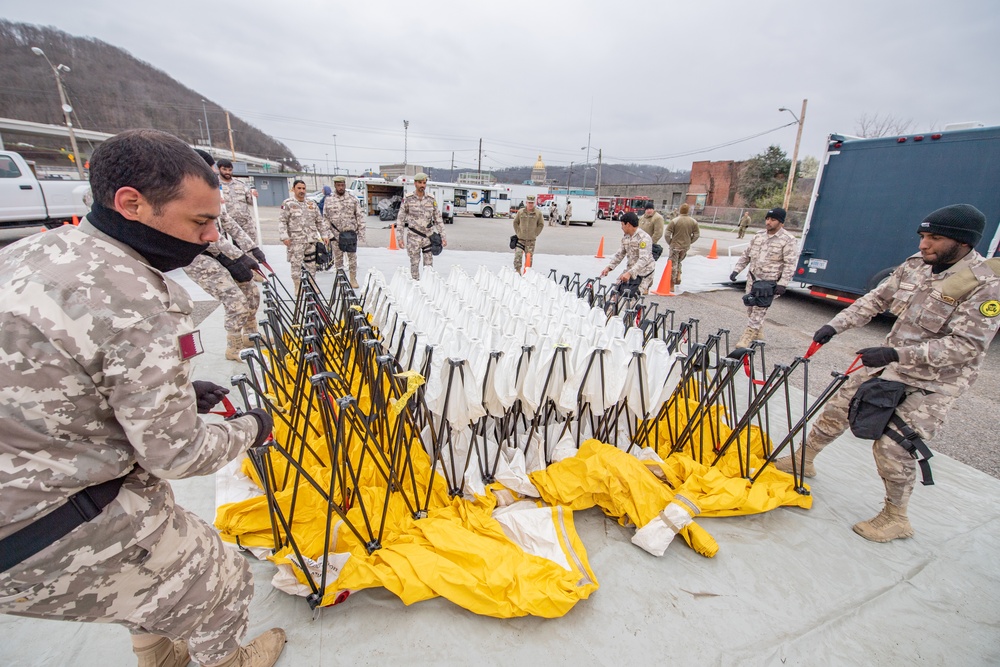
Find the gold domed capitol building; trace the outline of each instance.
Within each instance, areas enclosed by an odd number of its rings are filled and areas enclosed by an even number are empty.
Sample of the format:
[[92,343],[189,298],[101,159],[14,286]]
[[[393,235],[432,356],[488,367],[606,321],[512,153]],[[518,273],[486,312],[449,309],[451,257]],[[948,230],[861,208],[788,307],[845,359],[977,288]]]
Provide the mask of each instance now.
[[542,184],[546,183],[546,167],[542,160],[541,154],[540,153],[531,173],[531,181],[535,184]]

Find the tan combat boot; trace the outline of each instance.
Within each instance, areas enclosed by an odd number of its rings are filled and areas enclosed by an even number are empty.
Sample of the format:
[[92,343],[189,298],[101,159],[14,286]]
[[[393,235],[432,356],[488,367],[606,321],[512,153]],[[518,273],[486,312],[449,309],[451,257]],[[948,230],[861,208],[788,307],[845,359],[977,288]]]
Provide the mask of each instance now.
[[897,539],[913,537],[914,532],[906,514],[906,507],[897,506],[886,500],[883,509],[871,520],[859,522],[853,526],[854,532],[868,540],[883,543]]
[[[816,472],[814,464],[814,460],[818,452],[806,447],[805,454],[805,463],[802,471],[804,477],[812,478],[816,476]],[[793,474],[792,461],[792,456],[788,455],[774,460],[772,464],[775,468],[789,474]],[[800,453],[796,453],[796,466],[798,466]]]
[[213,667],[272,667],[280,655],[287,640],[285,633],[281,628],[273,628],[260,635],[246,646],[242,647],[224,660]]
[[225,357],[227,360],[240,361],[240,352],[243,348],[243,338],[242,334],[233,335],[228,333],[227,338],[227,348],[225,353]]
[[133,652],[137,655],[139,667],[186,667],[191,662],[186,642],[182,640],[171,640],[166,637],[161,637],[159,641],[148,647],[140,649],[133,647]]
[[747,327],[734,346],[734,348],[749,348],[759,330]]
[[761,327],[757,329],[753,340],[764,340],[763,329],[763,324]]
[[356,272],[352,271],[349,276],[349,281],[352,288],[357,289],[359,288],[359,284],[356,279]]

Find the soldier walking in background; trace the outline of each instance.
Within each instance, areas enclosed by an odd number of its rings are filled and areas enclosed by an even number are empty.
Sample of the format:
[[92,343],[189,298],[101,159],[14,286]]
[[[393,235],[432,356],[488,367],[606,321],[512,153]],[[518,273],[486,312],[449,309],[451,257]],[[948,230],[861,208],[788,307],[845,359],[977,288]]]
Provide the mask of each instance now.
[[559,220],[558,206],[556,200],[553,198],[550,203],[548,214],[548,225],[551,226],[558,224]]
[[334,184],[334,192],[324,198],[323,211],[324,220],[329,225],[333,251],[333,270],[344,269],[344,257],[346,254],[350,284],[355,289],[359,287],[356,277],[357,271],[357,245],[365,242],[366,222],[359,201],[355,196],[346,193],[346,177],[336,175],[333,180]]
[[174,136],[153,130],[131,130],[103,142],[90,158],[94,209],[81,224],[35,235],[0,251],[0,481],[0,612],[36,618],[119,624],[129,629],[139,667],[178,667],[189,664],[270,667],[284,648],[285,632],[273,628],[243,647],[254,583],[244,556],[224,546],[215,529],[176,503],[168,480],[211,474],[252,446],[263,444],[273,427],[268,413],[258,408],[230,421],[205,422],[198,414],[208,412],[228,390],[209,382],[190,382],[191,358],[200,353],[200,338],[190,317],[194,305],[186,291],[164,274],[187,265],[219,237],[215,225],[221,206],[217,176],[194,151]]
[[567,226],[571,223],[572,217],[572,205],[571,201],[567,199],[566,206],[562,216],[562,224]]
[[[847,430],[849,404],[864,382],[871,389],[872,378],[901,384],[903,391],[891,421],[873,443],[874,460],[885,488],[884,508],[873,519],[855,524],[852,529],[867,540],[885,542],[914,535],[906,510],[915,482],[917,453],[923,454],[922,469],[930,453],[919,448],[939,430],[951,405],[972,386],[1000,322],[1000,259],[985,260],[973,248],[982,239],[986,217],[972,205],[958,204],[935,210],[918,225],[919,253],[909,258],[869,293],[858,299],[815,333],[814,341],[823,345],[843,331],[864,326],[875,316],[889,309],[897,318],[883,346],[858,350],[867,373],[854,373],[828,403],[812,428],[805,444],[804,476],[815,477],[814,459],[825,447]],[[778,470],[793,471],[791,456],[775,460]],[[923,483],[930,483],[928,466]]]
[[655,262],[652,256],[652,242],[649,236],[639,228],[638,216],[632,212],[622,215],[621,228],[624,234],[620,249],[601,273],[601,277],[607,276],[623,259],[627,259],[627,268],[616,280],[624,285],[633,284],[638,294],[647,294],[651,285],[655,268]]
[[298,179],[293,182],[293,196],[283,202],[279,218],[279,237],[287,249],[288,260],[291,266],[291,274],[294,286],[294,292],[298,293],[303,267],[311,276],[316,274],[316,255],[315,244],[319,242],[326,244],[330,238],[316,203],[306,199],[306,186],[304,181]]
[[[226,214],[240,226],[255,246],[260,246],[260,241],[256,222],[253,215],[253,201],[256,196],[256,191],[246,183],[233,177],[233,163],[229,160],[225,158],[218,160],[217,164],[223,200],[226,208]],[[241,245],[244,250],[249,250]]]
[[404,233],[404,241],[410,261],[411,277],[415,280],[420,280],[420,256],[423,255],[423,266],[433,266],[433,254],[438,254],[447,244],[444,227],[441,221],[436,202],[433,197],[425,194],[427,179],[427,174],[420,172],[414,178],[415,192],[404,197],[397,219],[400,230]]
[[682,279],[682,264],[691,246],[700,237],[700,229],[696,220],[688,215],[690,208],[686,203],[680,206],[679,215],[671,220],[664,233],[664,237],[670,248],[670,259],[672,263],[672,284],[675,286],[680,284]]
[[749,265],[746,293],[743,298],[748,312],[747,327],[735,345],[736,349],[748,347],[752,342],[763,337],[763,326],[767,310],[775,297],[783,295],[792,278],[797,258],[797,239],[784,228],[785,210],[779,207],[768,211],[765,218],[765,229],[755,235],[735,266],[729,280],[735,283],[738,274]]
[[646,205],[644,215],[639,218],[639,228],[649,235],[653,244],[658,244],[663,237],[664,233],[665,220],[660,214],[656,212],[653,202],[649,201]]
[[737,234],[739,239],[744,238],[745,233],[751,222],[751,217],[748,211],[745,211],[739,221]]
[[525,208],[518,211],[513,221],[513,231],[517,238],[514,253],[514,268],[517,273],[521,274],[523,255],[527,253],[533,255],[535,251],[535,241],[544,228],[545,224],[541,212],[536,209],[536,197],[532,195],[527,195]]

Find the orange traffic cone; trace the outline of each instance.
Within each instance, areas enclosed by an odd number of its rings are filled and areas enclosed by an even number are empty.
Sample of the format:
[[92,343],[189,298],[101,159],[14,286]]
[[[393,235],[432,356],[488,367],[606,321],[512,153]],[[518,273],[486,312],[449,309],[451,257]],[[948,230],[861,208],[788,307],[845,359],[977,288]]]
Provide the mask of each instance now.
[[66,226],[71,224],[71,222],[67,220],[64,220],[62,224],[62,226]]
[[710,251],[707,257],[709,259],[718,259],[717,248],[717,240],[713,240],[712,246]]
[[47,230],[48,229],[44,226],[43,226],[39,228],[39,232],[46,232]]
[[72,219],[72,224],[75,226],[79,226],[80,222],[79,217],[73,214]]
[[662,275],[657,289],[650,294],[661,296],[673,296],[671,280],[672,274],[672,260],[668,260]]
[[388,250],[399,250],[397,243],[395,229],[395,225],[392,225],[391,228],[390,240]]
[[524,266],[523,273],[526,273],[528,268],[532,267],[532,253],[526,253]]
[[600,240],[599,246],[596,256],[595,254],[595,258],[604,258],[603,252],[604,246],[604,237],[602,236]]

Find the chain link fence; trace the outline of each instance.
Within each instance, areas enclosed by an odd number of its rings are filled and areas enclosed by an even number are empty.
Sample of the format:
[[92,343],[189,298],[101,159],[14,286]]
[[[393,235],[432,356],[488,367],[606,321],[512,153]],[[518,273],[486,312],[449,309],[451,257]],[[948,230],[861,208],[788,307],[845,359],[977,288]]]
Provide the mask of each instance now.
[[[768,209],[706,206],[695,212],[694,216],[699,223],[736,227],[745,210],[751,214],[751,223],[748,231],[763,229],[765,216]],[[786,229],[797,232],[802,231],[807,211],[796,211],[788,210],[785,222]]]

